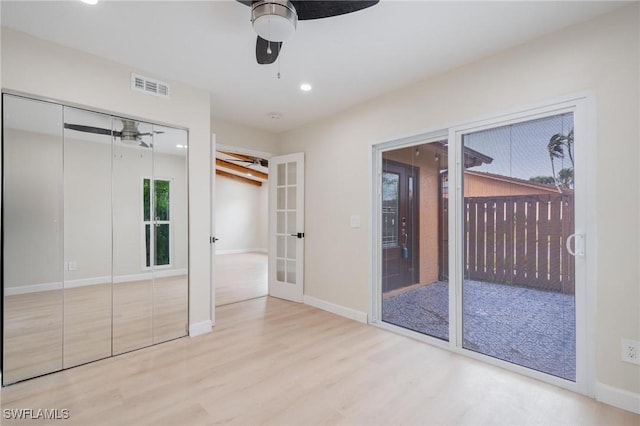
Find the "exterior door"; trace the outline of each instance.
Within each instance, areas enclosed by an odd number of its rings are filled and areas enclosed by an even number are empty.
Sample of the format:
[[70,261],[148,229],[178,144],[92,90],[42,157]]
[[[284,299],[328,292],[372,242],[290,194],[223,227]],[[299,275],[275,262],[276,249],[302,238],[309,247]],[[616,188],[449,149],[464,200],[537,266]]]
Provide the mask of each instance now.
[[269,160],[269,255],[269,295],[297,302],[302,302],[303,296],[304,236],[304,153],[298,153],[283,156],[273,157]]
[[383,158],[382,191],[382,260],[383,264],[382,273],[382,289],[384,293],[418,283],[419,240],[418,235],[418,168],[398,162],[387,160]]

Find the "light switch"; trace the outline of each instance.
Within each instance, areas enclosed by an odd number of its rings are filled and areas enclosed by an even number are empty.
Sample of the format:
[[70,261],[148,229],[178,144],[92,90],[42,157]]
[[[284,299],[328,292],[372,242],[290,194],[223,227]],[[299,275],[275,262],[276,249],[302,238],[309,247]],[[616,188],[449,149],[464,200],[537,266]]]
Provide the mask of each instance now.
[[350,223],[352,228],[360,228],[361,224],[360,216],[358,215],[352,215],[350,219]]

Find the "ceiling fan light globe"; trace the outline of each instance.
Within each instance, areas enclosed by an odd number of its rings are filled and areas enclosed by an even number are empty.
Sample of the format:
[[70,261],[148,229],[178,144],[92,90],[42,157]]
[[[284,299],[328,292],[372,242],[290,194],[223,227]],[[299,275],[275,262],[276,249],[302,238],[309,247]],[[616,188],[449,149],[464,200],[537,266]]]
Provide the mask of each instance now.
[[256,32],[263,39],[275,42],[281,42],[287,40],[295,32],[297,25],[297,15],[294,7],[289,1],[273,0],[268,0],[255,3],[252,7],[251,21]]

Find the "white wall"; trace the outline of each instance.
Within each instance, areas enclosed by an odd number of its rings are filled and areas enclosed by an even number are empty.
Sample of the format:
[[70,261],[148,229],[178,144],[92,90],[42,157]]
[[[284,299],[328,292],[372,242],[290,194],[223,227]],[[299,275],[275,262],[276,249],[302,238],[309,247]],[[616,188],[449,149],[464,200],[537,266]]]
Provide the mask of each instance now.
[[221,145],[232,146],[264,153],[277,154],[279,150],[278,142],[279,138],[276,134],[262,130],[220,119],[214,116],[211,119],[212,132],[216,134],[216,144]]
[[189,129],[189,269],[190,273],[189,320],[191,325],[204,323],[210,319],[211,298],[210,267],[210,245],[207,237],[210,233],[210,143],[211,135],[209,94],[182,83],[171,81],[171,99],[167,100],[130,90],[130,73],[134,72],[166,80],[160,76],[150,75],[144,71],[51,43],[2,27],[2,88],[36,95],[88,107],[94,109],[117,113],[147,121],[164,123]]
[[268,190],[268,185],[264,184],[260,187],[244,183],[221,176],[216,176],[216,197],[215,201],[216,235],[220,240],[216,244],[216,253],[223,254],[232,252],[267,251],[267,228],[268,212],[267,208]]
[[[637,189],[639,178],[639,19],[638,4],[634,3],[607,15],[536,40],[394,92],[348,110],[336,116],[283,134],[282,153],[306,152],[305,294],[359,311],[368,311],[369,295],[369,224],[371,219],[369,189],[370,166],[369,155],[372,144],[431,129],[443,129],[460,122],[585,90],[593,90],[597,102],[598,186],[594,189],[598,200],[597,243],[599,248],[597,262],[596,375],[600,383],[637,395],[640,391],[640,367],[620,361],[620,338],[625,337],[640,340],[639,219],[639,195]],[[349,227],[350,214],[362,215],[362,227],[356,230]]]

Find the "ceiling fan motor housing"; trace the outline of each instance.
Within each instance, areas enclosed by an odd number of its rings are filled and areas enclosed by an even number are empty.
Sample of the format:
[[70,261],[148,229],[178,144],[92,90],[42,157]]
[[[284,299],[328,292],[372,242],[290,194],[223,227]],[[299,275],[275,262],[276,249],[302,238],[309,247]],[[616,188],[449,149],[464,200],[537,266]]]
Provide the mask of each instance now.
[[264,39],[275,42],[280,42],[285,40],[291,36],[296,30],[298,18],[296,10],[292,3],[287,0],[264,0],[253,3],[251,13],[251,21],[257,34]]
[[132,120],[122,119],[123,124],[123,128],[121,132],[121,142],[126,143],[137,144],[139,139],[139,133],[137,127],[137,123]]

